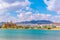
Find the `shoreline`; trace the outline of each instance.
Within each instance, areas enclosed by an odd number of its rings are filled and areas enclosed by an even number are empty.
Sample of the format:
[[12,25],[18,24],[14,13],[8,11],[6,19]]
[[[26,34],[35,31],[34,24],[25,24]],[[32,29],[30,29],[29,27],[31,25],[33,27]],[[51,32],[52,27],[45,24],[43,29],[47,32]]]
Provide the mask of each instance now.
[[13,28],[1,28],[1,30],[60,30],[60,27],[59,29],[55,28],[49,29],[25,29],[17,28],[19,29]]

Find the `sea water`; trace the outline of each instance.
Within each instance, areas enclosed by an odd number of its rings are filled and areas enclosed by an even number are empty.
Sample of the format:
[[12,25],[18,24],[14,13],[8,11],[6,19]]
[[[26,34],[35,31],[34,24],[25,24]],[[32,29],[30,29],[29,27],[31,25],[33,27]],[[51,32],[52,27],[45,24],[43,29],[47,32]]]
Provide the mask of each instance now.
[[9,29],[11,30],[7,29],[3,30],[5,29],[1,30],[0,31],[0,40],[60,40],[60,30],[26,30],[14,29]]

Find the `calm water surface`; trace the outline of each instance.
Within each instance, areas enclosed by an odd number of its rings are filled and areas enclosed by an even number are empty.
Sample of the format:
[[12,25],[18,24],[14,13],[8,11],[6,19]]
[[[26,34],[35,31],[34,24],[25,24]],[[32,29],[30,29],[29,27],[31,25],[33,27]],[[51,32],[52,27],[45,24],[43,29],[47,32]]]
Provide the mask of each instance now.
[[0,40],[60,40],[60,29],[59,31],[57,30],[22,30],[18,29],[14,30],[16,29],[13,30],[9,29],[11,30],[6,29],[4,30],[0,30]]

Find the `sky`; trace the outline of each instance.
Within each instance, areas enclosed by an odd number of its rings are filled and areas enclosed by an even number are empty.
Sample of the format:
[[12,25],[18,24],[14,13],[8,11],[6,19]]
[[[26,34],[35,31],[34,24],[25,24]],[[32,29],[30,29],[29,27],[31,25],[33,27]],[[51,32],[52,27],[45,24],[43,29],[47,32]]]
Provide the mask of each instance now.
[[60,7],[59,3],[60,5],[60,0],[0,0],[0,22],[7,22],[11,20],[11,21],[16,22],[26,21],[37,20],[49,20],[55,22],[60,22]]

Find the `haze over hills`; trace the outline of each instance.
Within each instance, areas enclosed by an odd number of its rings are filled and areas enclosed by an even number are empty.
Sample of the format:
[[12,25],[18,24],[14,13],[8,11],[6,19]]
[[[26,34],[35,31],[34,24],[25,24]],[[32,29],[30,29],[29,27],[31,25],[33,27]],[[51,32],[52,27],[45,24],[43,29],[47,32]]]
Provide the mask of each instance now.
[[[17,22],[14,24],[50,24],[54,22],[47,20],[32,20],[30,21],[29,21]],[[2,24],[7,23],[9,22],[0,22],[0,26],[2,26]]]
[[17,24],[49,24],[54,22],[47,20],[30,20],[32,21],[27,21],[21,22],[17,22]]

